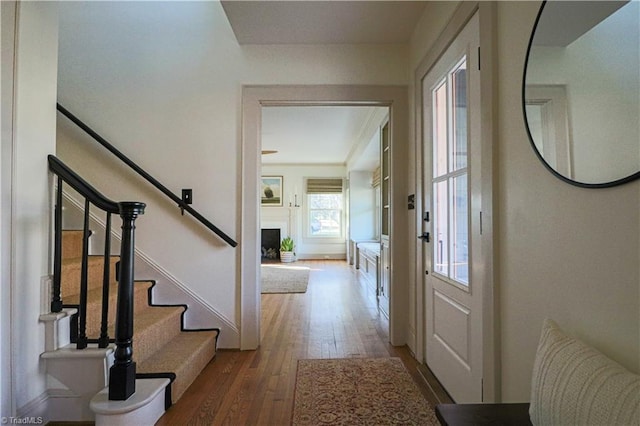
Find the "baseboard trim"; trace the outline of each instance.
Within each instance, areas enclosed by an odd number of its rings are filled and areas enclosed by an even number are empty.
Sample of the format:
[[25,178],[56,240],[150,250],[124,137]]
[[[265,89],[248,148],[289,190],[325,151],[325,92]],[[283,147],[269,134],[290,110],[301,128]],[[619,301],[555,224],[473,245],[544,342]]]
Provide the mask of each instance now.
[[49,391],[47,390],[23,406],[16,410],[16,418],[15,416],[16,423],[29,424],[47,424],[50,420],[48,417],[49,409],[49,397],[50,399]]
[[300,260],[342,260],[346,261],[347,257],[346,253],[301,253],[297,255],[297,259]]
[[453,399],[450,397],[444,388],[435,376],[428,367],[424,364],[418,364],[417,369],[424,381],[430,389],[432,393],[436,398],[440,404],[447,404],[454,403]]
[[409,335],[407,345],[414,356],[415,359],[416,347],[416,334],[414,329],[410,328],[408,333]]

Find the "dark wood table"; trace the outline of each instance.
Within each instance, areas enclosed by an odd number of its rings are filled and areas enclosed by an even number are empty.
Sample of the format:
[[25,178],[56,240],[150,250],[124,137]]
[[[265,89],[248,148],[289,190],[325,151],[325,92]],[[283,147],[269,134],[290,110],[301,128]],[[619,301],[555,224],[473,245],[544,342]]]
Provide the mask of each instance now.
[[532,426],[529,416],[529,403],[507,403],[503,404],[438,404],[435,408],[437,418],[443,426]]

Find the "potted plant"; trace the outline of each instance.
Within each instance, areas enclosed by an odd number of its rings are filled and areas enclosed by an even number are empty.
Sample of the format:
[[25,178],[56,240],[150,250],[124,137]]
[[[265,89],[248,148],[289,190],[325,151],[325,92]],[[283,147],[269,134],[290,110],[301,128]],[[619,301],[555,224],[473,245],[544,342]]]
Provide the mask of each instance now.
[[285,263],[289,263],[294,261],[294,243],[291,237],[288,236],[281,241],[280,252],[280,258],[281,262]]

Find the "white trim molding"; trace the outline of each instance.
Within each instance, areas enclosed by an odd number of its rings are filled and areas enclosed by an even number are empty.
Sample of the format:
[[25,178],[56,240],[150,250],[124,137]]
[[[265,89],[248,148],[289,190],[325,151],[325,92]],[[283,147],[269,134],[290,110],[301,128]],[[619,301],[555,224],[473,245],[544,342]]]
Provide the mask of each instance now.
[[[422,96],[421,83],[422,79],[473,15],[478,11],[480,22],[480,56],[481,72],[480,77],[481,131],[481,158],[482,228],[481,250],[485,261],[481,266],[483,283],[483,312],[482,319],[483,349],[483,402],[497,402],[501,401],[500,378],[499,306],[498,299],[496,277],[494,272],[496,239],[494,228],[494,213],[497,201],[493,194],[495,186],[496,175],[495,168],[497,154],[493,145],[496,131],[497,99],[496,33],[495,27],[497,8],[495,2],[481,2],[462,2],[457,8],[446,27],[430,48],[416,69],[414,74],[415,130],[415,160],[417,177],[416,182],[417,205],[422,206],[419,211],[425,211],[426,200],[421,197],[424,184],[419,176],[423,169],[422,130]],[[416,304],[416,358],[422,363],[425,358],[425,315],[424,302],[426,297],[422,281],[425,272],[422,266],[423,252],[423,244],[417,240],[415,248]],[[416,229],[422,229],[422,216],[418,213],[415,218]]]

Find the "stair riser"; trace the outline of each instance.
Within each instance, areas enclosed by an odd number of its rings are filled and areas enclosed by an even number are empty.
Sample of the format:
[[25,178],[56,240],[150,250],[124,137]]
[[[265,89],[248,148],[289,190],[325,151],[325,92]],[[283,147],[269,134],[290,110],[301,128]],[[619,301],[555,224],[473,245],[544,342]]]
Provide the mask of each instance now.
[[[92,300],[87,303],[87,335],[91,338],[96,338],[100,335],[100,331],[102,314],[102,303],[101,297],[97,300]],[[148,301],[148,289],[152,283],[142,282],[134,283],[134,313],[139,314],[143,310],[149,308]],[[110,286],[109,299],[108,319],[109,329],[109,335],[112,339],[114,335],[113,331],[116,317],[117,299],[117,285]],[[68,303],[73,304],[78,304],[78,297],[75,296],[68,299]]]
[[212,341],[200,348],[188,362],[183,364],[184,368],[179,369],[176,373],[176,379],[172,385],[172,401],[176,402],[193,382],[215,355],[216,350],[215,345],[215,340]]
[[[139,330],[134,319],[134,331],[133,344],[134,362],[142,362],[170,340],[180,333],[180,319],[181,313],[178,312],[166,317],[144,330]],[[92,324],[93,328],[86,334],[93,338],[99,337],[100,331],[100,327],[99,322]],[[110,338],[115,338],[115,321],[110,321],[108,328],[108,334]]]
[[[154,308],[147,305],[146,294],[145,288],[141,286],[135,293],[136,299],[136,304],[134,322],[134,335],[133,339],[134,361],[139,362],[144,360],[181,332],[181,317],[183,310],[181,307],[169,307],[171,308],[158,307]],[[101,321],[100,306],[96,301],[94,309],[88,309],[87,324],[87,336],[92,339],[100,337],[100,333]],[[162,310],[162,313],[153,324],[145,324],[141,321],[136,321],[135,318],[140,318],[140,313],[139,306],[146,306],[146,309],[153,309]],[[115,318],[111,318],[108,323],[108,334],[111,339],[115,338]],[[115,300],[109,312],[109,317],[115,317]]]
[[72,230],[74,231],[63,231],[62,238],[62,259],[75,258],[82,256],[83,244],[83,231]]
[[181,320],[182,310],[178,309],[170,315],[153,324],[152,326],[143,331],[137,331],[136,326],[134,321],[134,341],[133,345],[134,355],[135,362],[142,362],[158,350],[181,332]]
[[[81,273],[81,264],[78,258],[78,262],[68,263],[63,263],[62,267],[61,282],[61,294],[64,302],[65,295],[66,296],[80,293]],[[89,261],[87,274],[88,278],[87,288],[89,289],[102,287],[103,279],[103,269],[104,261],[102,257],[96,256],[92,256],[87,260]],[[116,283],[115,265],[119,259],[117,256],[110,259],[111,266],[110,271],[110,283]]]
[[172,341],[165,342],[165,346],[150,358],[142,362],[137,362],[138,373],[153,373],[170,372],[175,373],[176,378],[172,385],[172,401],[176,402],[215,355],[218,331],[183,332]]

